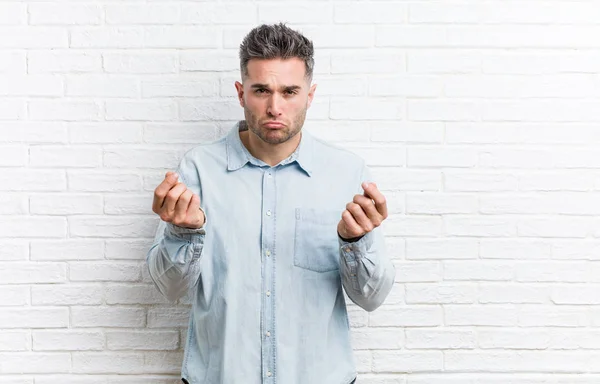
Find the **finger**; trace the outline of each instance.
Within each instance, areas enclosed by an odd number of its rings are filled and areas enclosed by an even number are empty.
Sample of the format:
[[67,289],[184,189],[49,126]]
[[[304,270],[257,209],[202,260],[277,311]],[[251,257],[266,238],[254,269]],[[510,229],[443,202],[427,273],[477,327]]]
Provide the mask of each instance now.
[[179,197],[176,204],[175,209],[173,222],[177,225],[185,222],[187,217],[187,210],[191,199],[193,195],[193,191],[186,189]]
[[375,227],[379,226],[383,220],[382,216],[377,210],[373,200],[369,198],[362,195],[355,195],[353,201],[355,203],[361,206],[361,207]]
[[377,211],[381,214],[384,219],[388,217],[387,203],[385,197],[378,189],[376,183],[368,183],[364,182],[362,186],[365,192],[365,196],[370,198],[374,201]]
[[173,215],[177,201],[181,195],[188,188],[182,183],[177,183],[168,193],[164,203],[162,209],[166,211],[167,214]]
[[351,213],[355,220],[364,232],[369,232],[373,230],[374,226],[370,219],[369,219],[364,211],[361,206],[357,204],[352,202],[347,204],[346,209]]
[[172,187],[177,183],[178,178],[178,174],[174,172],[167,172],[164,180],[159,184],[155,190],[154,194],[153,205],[153,212],[158,213],[163,205],[167,194]]
[[346,232],[343,237],[348,239],[360,236],[364,233],[363,229],[360,226],[356,221],[353,216],[348,210],[344,210],[342,214],[342,219],[344,223],[346,228]]

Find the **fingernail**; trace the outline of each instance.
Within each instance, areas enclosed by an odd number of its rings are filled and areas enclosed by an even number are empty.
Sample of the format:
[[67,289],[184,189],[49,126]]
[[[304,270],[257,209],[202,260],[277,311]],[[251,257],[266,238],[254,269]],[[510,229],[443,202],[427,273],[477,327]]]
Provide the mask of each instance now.
[[366,189],[368,188],[370,184],[368,182],[364,182],[363,184],[363,188]]
[[178,173],[175,173],[173,174],[176,179],[180,178],[179,177]]

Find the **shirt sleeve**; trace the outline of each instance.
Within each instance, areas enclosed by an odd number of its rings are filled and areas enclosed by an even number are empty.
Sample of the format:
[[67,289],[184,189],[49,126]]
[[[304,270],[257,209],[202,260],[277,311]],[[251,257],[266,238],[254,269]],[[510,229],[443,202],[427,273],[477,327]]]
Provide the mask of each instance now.
[[205,229],[206,223],[200,229],[191,229],[179,227],[161,220],[152,246],[148,252],[146,258],[151,278],[163,296],[170,301],[175,301],[186,294],[196,283],[200,275],[200,262],[206,233]]
[[[354,242],[347,242],[338,236],[340,255],[340,271],[343,286],[349,298],[356,304],[368,311],[373,311],[381,305],[392,289],[396,274],[394,265],[386,254],[384,237],[382,228],[384,223]],[[364,166],[361,181],[373,181],[368,168]]]
[[[200,274],[200,263],[205,240],[208,217],[205,217],[205,222],[202,227],[197,229],[185,228],[160,220],[153,243],[146,256],[146,260],[150,276],[156,286],[163,296],[170,301],[175,301],[191,291],[197,284]],[[188,174],[194,174],[194,172],[186,172],[190,166],[184,157],[178,171],[182,182],[195,193],[201,197],[201,208],[205,211],[202,202],[201,188],[199,180],[184,176]]]

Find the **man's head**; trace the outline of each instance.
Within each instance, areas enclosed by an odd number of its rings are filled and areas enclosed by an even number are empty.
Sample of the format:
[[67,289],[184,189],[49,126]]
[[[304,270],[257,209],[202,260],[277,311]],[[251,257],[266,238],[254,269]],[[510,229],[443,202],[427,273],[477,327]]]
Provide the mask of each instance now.
[[[251,30],[241,43],[239,52],[242,83],[236,82],[236,87],[241,106],[244,108],[245,118],[250,130],[266,143],[273,144],[284,143],[300,132],[304,123],[307,111],[313,99],[316,85],[311,85],[314,63],[312,42],[298,32],[293,30],[282,24],[262,25]],[[280,123],[279,127],[266,125],[269,123]]]

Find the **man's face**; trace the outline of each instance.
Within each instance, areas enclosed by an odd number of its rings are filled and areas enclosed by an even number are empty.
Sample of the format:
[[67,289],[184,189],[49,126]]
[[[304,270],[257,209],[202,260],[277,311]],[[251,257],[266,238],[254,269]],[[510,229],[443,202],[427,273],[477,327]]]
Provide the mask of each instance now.
[[301,131],[306,116],[306,112],[312,101],[316,85],[310,86],[309,81],[305,76],[305,64],[301,59],[293,58],[285,60],[277,59],[251,59],[247,64],[248,76],[243,80],[243,84],[235,83],[241,105],[244,109],[245,118],[250,131],[260,138],[263,142],[271,144],[280,144],[287,141]]

